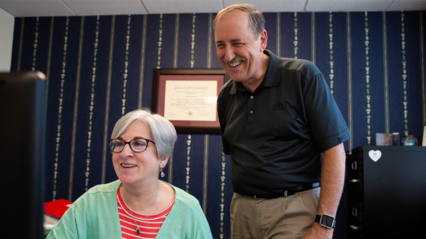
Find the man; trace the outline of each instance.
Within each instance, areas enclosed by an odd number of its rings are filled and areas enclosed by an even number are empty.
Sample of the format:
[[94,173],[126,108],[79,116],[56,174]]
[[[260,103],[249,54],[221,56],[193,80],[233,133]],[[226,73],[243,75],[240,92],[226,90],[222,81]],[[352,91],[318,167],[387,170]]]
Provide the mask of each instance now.
[[278,57],[266,49],[268,35],[264,27],[265,19],[252,5],[236,4],[220,11],[214,20],[215,38],[218,59],[232,80],[224,85],[218,97],[218,113],[221,127],[224,153],[232,156],[232,182],[235,191],[231,205],[231,235],[233,239],[248,238],[332,238],[335,217],[344,182],[345,158],[343,142],[349,139],[351,135],[322,75],[315,65],[307,61]]

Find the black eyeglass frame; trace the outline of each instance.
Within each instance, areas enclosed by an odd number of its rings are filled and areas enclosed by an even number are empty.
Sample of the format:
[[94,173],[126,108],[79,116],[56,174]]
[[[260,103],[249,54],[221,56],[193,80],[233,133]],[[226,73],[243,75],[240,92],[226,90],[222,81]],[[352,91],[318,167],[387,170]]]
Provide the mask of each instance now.
[[[139,137],[137,137],[127,142],[122,139],[117,138],[108,140],[108,144],[110,145],[112,144],[110,144],[112,140],[119,140],[125,143],[124,144],[124,145],[120,152],[115,152],[112,148],[111,150],[111,145],[110,147],[110,151],[113,153],[121,153],[124,149],[126,144],[129,144],[130,149],[134,152],[137,153],[144,152],[148,148],[149,142],[153,143],[155,146],[155,142],[151,140],[145,138]],[[142,139],[147,141],[147,144],[144,150],[142,151],[135,151],[132,147],[131,142],[135,140],[139,140]]]

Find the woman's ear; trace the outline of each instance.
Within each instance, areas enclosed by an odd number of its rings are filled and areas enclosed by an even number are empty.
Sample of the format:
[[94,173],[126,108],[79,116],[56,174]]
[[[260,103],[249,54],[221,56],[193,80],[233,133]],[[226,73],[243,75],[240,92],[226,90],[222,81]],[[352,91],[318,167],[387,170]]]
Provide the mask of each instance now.
[[160,160],[160,168],[164,168],[167,164],[170,156],[169,156],[165,157],[165,158]]
[[165,177],[165,172],[164,174],[163,170],[167,163],[169,158],[169,156],[167,156],[167,157],[161,160],[160,161],[160,166],[159,164],[160,168],[160,174],[161,178]]

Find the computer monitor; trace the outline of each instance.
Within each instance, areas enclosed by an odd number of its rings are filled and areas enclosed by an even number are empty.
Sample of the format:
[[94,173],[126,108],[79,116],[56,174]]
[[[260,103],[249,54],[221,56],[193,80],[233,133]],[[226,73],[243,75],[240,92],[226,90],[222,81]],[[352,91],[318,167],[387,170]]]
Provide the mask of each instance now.
[[0,237],[9,238],[38,239],[43,238],[43,208],[45,183],[44,179],[45,169],[45,117],[46,83],[44,74],[36,72],[0,73],[0,172],[1,194],[2,218]]

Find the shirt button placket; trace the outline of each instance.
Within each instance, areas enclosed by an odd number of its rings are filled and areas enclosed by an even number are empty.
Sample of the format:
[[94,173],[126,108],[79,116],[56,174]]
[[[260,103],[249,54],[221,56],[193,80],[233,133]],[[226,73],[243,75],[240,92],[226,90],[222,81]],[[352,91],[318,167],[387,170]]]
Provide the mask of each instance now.
[[254,108],[253,110],[254,106],[254,97],[252,94],[249,98],[247,106],[248,108],[248,119],[249,123],[254,123],[254,116],[253,118],[254,112]]

